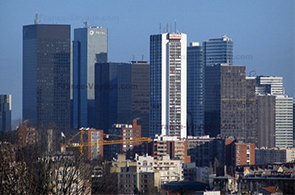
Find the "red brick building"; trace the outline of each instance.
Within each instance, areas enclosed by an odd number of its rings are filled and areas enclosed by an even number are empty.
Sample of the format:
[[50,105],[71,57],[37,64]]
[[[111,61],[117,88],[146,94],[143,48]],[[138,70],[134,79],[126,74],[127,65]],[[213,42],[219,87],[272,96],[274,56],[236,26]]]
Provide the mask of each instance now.
[[96,159],[103,158],[103,147],[105,147],[101,144],[95,143],[98,142],[102,143],[104,134],[103,131],[104,130],[99,130],[91,129],[87,131],[87,140],[89,145],[87,148],[87,159],[90,160]]
[[23,123],[23,125],[17,129],[18,141],[18,146],[21,148],[25,147],[30,145],[37,144],[39,140],[38,137],[38,133],[36,129],[31,127],[28,127],[27,123]]
[[[141,137],[141,125],[139,125],[137,124],[137,120],[133,120],[132,126],[127,124],[123,126],[122,127],[122,140],[129,140],[139,138]],[[122,147],[122,151],[125,152],[128,150],[132,149],[134,146],[139,145],[142,143],[140,142],[131,142],[125,141],[127,142],[123,142]]]
[[235,143],[235,155],[235,164],[236,166],[241,165],[254,165],[255,163],[255,144],[253,143]]

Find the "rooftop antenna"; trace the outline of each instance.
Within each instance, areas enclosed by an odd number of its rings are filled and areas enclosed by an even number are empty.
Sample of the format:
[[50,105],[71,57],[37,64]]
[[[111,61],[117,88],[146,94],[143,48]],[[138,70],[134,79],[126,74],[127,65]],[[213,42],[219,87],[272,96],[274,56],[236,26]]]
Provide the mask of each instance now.
[[135,61],[135,56],[133,54],[133,61]]
[[144,61],[144,55],[142,55],[142,61]]
[[85,28],[88,28],[88,21],[84,21],[86,22],[83,22],[85,26]]
[[34,23],[36,24],[40,24],[39,16],[37,12],[35,15],[35,19]]
[[176,19],[175,22],[175,33],[177,33],[176,23]]
[[159,23],[159,32],[161,35],[161,23]]
[[174,25],[170,24],[170,32],[173,33],[173,26]]
[[169,32],[169,24],[167,22],[166,31],[168,34]]

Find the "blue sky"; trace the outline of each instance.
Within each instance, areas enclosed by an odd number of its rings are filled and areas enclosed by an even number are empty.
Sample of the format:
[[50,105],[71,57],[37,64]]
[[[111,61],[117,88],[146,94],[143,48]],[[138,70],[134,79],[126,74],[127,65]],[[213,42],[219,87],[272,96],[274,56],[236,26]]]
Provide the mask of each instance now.
[[149,60],[149,35],[159,33],[159,23],[162,23],[162,29],[168,23],[174,26],[174,21],[177,20],[177,31],[188,34],[188,43],[194,41],[201,42],[210,38],[220,37],[225,34],[233,39],[234,45],[234,64],[247,66],[247,76],[252,70],[252,75],[268,75],[283,76],[287,94],[294,97],[294,12],[295,8],[293,0],[278,1],[274,0],[262,0],[258,1],[252,0],[242,1],[202,0],[168,1],[161,0],[84,0],[0,0],[0,94],[13,94],[13,119],[21,118],[22,108],[22,25],[33,24],[35,15],[38,12],[42,24],[70,24],[72,29],[83,26],[83,22],[87,19],[90,26],[101,26],[109,29],[109,61],[131,61],[134,55],[136,60],[141,60],[143,54],[145,60]]

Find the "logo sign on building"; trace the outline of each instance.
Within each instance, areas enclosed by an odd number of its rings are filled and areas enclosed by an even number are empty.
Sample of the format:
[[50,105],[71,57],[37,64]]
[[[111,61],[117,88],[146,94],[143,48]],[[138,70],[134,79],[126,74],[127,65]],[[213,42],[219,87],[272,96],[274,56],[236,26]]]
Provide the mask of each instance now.
[[169,40],[181,40],[181,34],[168,34],[169,36]]

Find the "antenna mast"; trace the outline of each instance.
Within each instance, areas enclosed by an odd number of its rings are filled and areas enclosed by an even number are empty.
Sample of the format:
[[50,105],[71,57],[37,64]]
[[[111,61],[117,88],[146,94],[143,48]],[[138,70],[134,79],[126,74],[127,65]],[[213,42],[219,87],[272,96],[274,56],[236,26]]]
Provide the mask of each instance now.
[[37,12],[35,15],[35,19],[34,23],[36,24],[40,24],[39,16]]
[[166,31],[168,34],[169,32],[169,24],[167,22]]
[[84,21],[86,22],[83,22],[85,26],[85,28],[88,28],[88,21]]

